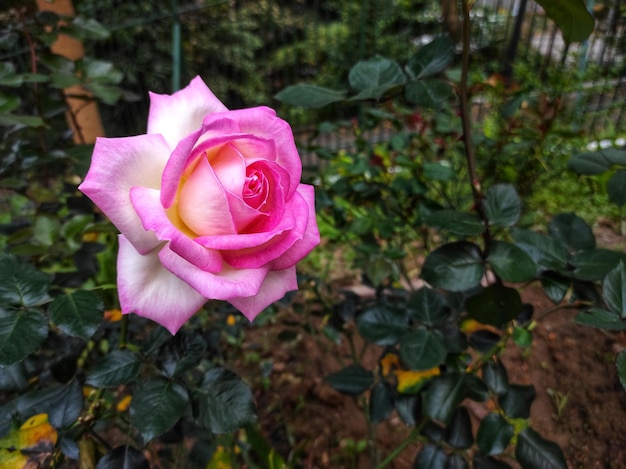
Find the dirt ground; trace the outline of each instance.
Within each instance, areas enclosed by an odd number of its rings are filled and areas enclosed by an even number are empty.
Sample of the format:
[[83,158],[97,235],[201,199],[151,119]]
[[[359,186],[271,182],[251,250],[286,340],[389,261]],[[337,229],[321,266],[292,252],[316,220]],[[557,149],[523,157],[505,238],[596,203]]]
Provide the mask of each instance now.
[[[305,327],[302,316],[286,309],[273,324],[250,330],[246,337],[246,347],[259,352],[258,363],[238,363],[239,374],[250,381],[256,393],[258,413],[262,429],[275,449],[287,459],[299,462],[295,467],[312,468],[371,468],[373,455],[364,443],[372,440],[383,458],[402,442],[410,430],[395,414],[387,421],[375,426],[375,436],[368,433],[361,402],[335,391],[323,381],[323,377],[341,368],[338,358],[348,356],[345,344],[337,345],[320,334],[306,332],[292,333]],[[534,385],[537,393],[531,409],[531,426],[544,437],[559,443],[571,469],[626,468],[626,393],[617,379],[614,363],[616,354],[626,347],[626,332],[612,333],[578,325],[573,322],[576,311],[562,310],[538,319],[531,348],[524,351],[511,344],[503,358],[511,383]],[[530,286],[522,292],[523,300],[534,305],[536,317],[553,306],[538,286]],[[408,446],[390,466],[397,469],[412,467],[418,445]],[[365,356],[364,367],[375,369],[380,348],[372,347]],[[477,423],[484,410],[474,404],[468,408]],[[603,240],[599,238],[599,244],[620,244],[623,238]],[[271,371],[262,377],[259,363],[269,364]],[[283,341],[286,330],[290,340]]]

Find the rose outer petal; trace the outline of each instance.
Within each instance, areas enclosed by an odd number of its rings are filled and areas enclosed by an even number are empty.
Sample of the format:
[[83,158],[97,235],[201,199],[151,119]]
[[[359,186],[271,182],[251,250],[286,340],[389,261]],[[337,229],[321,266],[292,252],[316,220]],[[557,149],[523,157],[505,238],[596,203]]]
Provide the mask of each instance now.
[[162,134],[171,148],[175,148],[179,141],[200,128],[205,117],[209,114],[228,110],[206,85],[200,77],[196,76],[188,86],[171,95],[163,95],[150,92],[150,103],[147,134]]
[[279,271],[272,271],[268,273],[258,293],[255,296],[234,298],[227,301],[240,311],[251,321],[268,306],[284,297],[286,292],[298,289],[296,271],[295,266],[288,269]]
[[131,203],[129,191],[132,186],[138,186],[157,189],[161,186],[161,175],[169,157],[170,149],[161,135],[142,135],[133,137],[119,138],[98,138],[95,145],[90,168],[79,190],[86,194],[127,238],[140,253],[147,253],[160,243],[153,233],[145,230]]
[[172,334],[176,334],[180,327],[206,303],[207,299],[182,280],[177,277],[165,268],[160,262],[157,249],[145,255],[138,253],[124,235],[119,235],[119,250],[117,263],[118,279],[118,290],[121,308],[124,315],[133,312],[156,322],[168,329]]
[[242,297],[247,297],[257,294],[270,268],[266,267],[255,269],[235,269],[225,266],[220,273],[214,274],[203,270],[179,256],[166,245],[159,253],[159,258],[167,269],[186,282],[208,299],[225,300],[229,301],[233,298]]

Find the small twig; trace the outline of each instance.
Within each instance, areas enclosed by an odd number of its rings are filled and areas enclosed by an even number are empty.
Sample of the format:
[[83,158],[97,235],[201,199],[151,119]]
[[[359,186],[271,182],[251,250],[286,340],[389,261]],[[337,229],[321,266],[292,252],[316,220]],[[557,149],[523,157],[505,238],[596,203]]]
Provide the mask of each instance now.
[[419,435],[424,426],[429,420],[427,417],[424,417],[420,423],[420,424],[415,427],[407,437],[407,438],[400,443],[375,469],[383,469],[393,461],[403,451],[411,444],[418,440]]

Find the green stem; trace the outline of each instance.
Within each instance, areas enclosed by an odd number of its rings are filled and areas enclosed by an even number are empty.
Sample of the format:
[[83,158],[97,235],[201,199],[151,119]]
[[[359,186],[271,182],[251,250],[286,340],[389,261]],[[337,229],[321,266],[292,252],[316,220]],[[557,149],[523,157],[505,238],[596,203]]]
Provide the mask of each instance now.
[[119,341],[118,345],[119,349],[125,349],[127,345],[128,328],[129,320],[129,315],[124,315],[121,320],[121,328]]
[[393,460],[397,458],[399,454],[403,451],[418,438],[421,431],[428,420],[428,418],[423,418],[419,425],[415,427],[407,437],[407,438],[400,443],[380,464],[376,466],[376,469],[383,469],[389,465]]

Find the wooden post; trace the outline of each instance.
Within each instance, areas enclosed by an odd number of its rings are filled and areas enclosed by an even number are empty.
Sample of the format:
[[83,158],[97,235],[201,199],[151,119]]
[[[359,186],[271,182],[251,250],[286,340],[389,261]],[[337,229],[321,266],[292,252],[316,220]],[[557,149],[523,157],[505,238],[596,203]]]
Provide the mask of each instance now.
[[[73,131],[73,139],[75,143],[80,144],[95,143],[96,137],[105,135],[96,101],[89,101],[91,94],[80,86],[74,86],[63,91],[68,96],[82,96],[88,99],[72,97],[66,98],[69,109],[67,113],[68,124]],[[67,35],[61,33],[51,48],[52,52],[73,61],[83,58],[85,51],[82,42]],[[37,0],[37,6],[40,11],[50,11],[62,16],[74,16],[75,12],[71,0]]]

